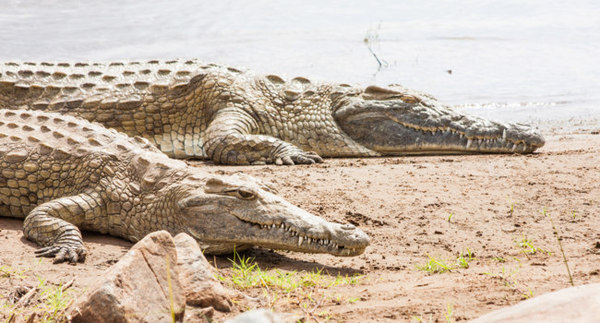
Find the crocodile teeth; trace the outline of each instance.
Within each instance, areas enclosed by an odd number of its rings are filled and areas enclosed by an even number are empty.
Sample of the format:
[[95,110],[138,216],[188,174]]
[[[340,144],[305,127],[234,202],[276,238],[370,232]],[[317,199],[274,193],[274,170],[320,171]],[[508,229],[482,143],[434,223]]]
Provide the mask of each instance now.
[[505,128],[503,131],[502,139],[503,141],[506,140],[507,133]]
[[275,228],[277,226],[274,224],[272,224],[271,228]]
[[466,148],[468,148],[472,145],[473,141],[473,140],[469,138],[466,145]]
[[300,246],[301,245],[303,241],[303,237],[301,236],[299,236],[298,242],[298,246]]
[[518,145],[513,143],[512,146],[511,151],[514,152],[516,150],[517,146]]

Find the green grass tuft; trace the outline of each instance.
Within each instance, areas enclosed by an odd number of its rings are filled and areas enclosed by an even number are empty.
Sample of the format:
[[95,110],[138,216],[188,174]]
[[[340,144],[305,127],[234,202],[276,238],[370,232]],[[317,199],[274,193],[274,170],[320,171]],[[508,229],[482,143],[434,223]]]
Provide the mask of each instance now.
[[548,256],[552,255],[552,252],[546,250],[538,247],[534,246],[533,240],[531,240],[525,236],[522,236],[520,240],[515,241],[517,245],[525,255],[533,255],[539,253],[543,253],[548,255]]
[[233,259],[229,259],[233,266],[229,269],[221,269],[216,278],[226,285],[235,289],[253,292],[259,289],[263,297],[268,303],[268,307],[273,307],[284,304],[293,304],[299,308],[309,317],[330,320],[331,314],[317,311],[320,306],[328,302],[339,304],[343,302],[352,303],[360,301],[361,297],[352,297],[345,299],[327,292],[327,290],[340,286],[354,286],[360,284],[365,279],[364,275],[357,274],[353,275],[331,275],[322,269],[317,269],[310,271],[285,271],[277,269],[263,269],[256,263],[255,258],[240,254],[234,251]]
[[440,259],[428,255],[428,261],[425,263],[420,265],[418,264],[414,266],[418,270],[427,272],[432,274],[436,274],[450,272],[455,269],[460,268],[466,269],[469,268],[469,263],[474,259],[474,255],[471,250],[467,247],[467,251],[459,254],[453,264],[446,260],[440,258]]
[[428,256],[428,260],[425,264],[421,265],[415,265],[415,267],[419,270],[434,274],[435,273],[443,273],[450,272],[450,271],[455,268],[451,265],[447,264],[445,260],[441,259],[436,259],[436,258],[429,255]]

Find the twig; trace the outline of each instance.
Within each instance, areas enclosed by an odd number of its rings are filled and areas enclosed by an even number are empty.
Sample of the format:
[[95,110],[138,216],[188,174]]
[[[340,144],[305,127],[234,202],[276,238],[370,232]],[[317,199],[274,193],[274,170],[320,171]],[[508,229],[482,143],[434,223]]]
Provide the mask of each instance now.
[[37,314],[35,311],[34,313],[30,315],[30,316],[26,322],[27,323],[34,323],[35,321],[35,317],[36,319]]
[[376,60],[379,66],[379,70],[383,65],[381,61],[376,54],[372,49],[370,45],[368,43],[367,46],[368,50],[369,50]]
[[64,292],[72,286],[74,282],[75,278],[72,279],[68,282],[62,286],[61,291],[62,292]]
[[[310,318],[312,318],[315,322],[320,323],[320,321],[315,317],[314,313],[321,305],[323,301],[323,299],[322,297],[313,308],[309,311],[301,306],[300,308],[304,313],[304,314]],[[311,292],[314,291],[314,288],[313,288]]]
[[572,276],[564,250],[562,246],[561,240],[555,225],[551,216],[547,213],[545,209],[544,208],[543,213],[543,214],[547,216],[550,220],[554,233],[558,242],[559,246],[563,259],[565,265],[569,276],[571,286],[575,287],[574,286],[573,278]]
[[166,265],[167,280],[169,295],[169,302],[170,306],[171,320],[172,322],[176,322],[175,317],[174,304],[173,295],[172,282],[171,284],[170,265],[169,258],[165,257]]
[[14,309],[16,309],[27,304],[29,301],[36,293],[39,289],[36,287],[32,287],[24,296],[20,298],[13,308]]

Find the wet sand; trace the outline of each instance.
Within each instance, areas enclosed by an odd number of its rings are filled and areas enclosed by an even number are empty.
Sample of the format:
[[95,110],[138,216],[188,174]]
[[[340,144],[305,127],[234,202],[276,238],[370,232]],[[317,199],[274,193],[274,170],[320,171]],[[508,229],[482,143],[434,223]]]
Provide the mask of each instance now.
[[[563,246],[576,285],[600,282],[600,188],[600,134],[553,134],[546,137],[547,145],[533,155],[485,155],[412,157],[357,159],[328,159],[322,164],[310,166],[279,167],[275,166],[226,167],[196,162],[191,164],[219,174],[242,172],[274,183],[281,195],[293,203],[330,221],[355,223],[370,235],[372,243],[363,255],[349,258],[276,251],[255,248],[246,254],[255,257],[260,267],[296,271],[324,268],[331,274],[365,274],[358,285],[334,287],[324,293],[336,296],[322,298],[310,311],[318,321],[326,321],[319,313],[328,313],[333,321],[415,321],[417,317],[427,321],[444,321],[450,305],[453,319],[457,321],[475,318],[492,310],[517,303],[525,298],[570,286],[569,280],[549,218],[543,212],[551,216],[562,237]],[[26,278],[0,273],[0,304],[23,285],[36,284],[36,276],[45,278],[49,284],[75,280],[72,290],[81,291],[128,250],[131,244],[120,239],[89,233],[83,236],[90,255],[85,263],[74,266],[66,264],[52,265],[50,259],[33,259],[34,245],[24,239],[21,231],[22,221],[0,217],[0,264],[25,271]],[[458,254],[471,250],[474,257],[467,268],[457,268],[448,273],[432,274],[415,268],[427,262],[429,256],[454,264]],[[297,303],[281,302],[274,310],[303,313]],[[208,257],[224,271],[230,266],[227,257]],[[246,309],[240,302],[230,314],[216,313],[217,322]],[[537,252],[530,255],[519,243],[528,240]],[[243,292],[253,297],[262,295],[259,289]]]

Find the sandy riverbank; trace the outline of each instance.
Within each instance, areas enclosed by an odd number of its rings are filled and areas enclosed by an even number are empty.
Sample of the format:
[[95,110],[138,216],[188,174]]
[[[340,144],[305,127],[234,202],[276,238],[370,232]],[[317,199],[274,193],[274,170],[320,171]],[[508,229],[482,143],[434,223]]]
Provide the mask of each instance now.
[[[240,171],[273,182],[282,196],[299,206],[332,221],[355,223],[371,236],[372,244],[363,255],[353,258],[337,258],[325,255],[310,255],[255,249],[249,252],[261,267],[300,271],[324,267],[331,274],[365,274],[358,285],[337,287],[325,292],[333,296],[315,304],[314,314],[327,312],[334,321],[385,321],[410,320],[413,316],[428,320],[443,320],[451,305],[453,320],[471,319],[495,309],[516,303],[528,296],[540,294],[569,286],[569,281],[549,219],[541,212],[545,208],[563,236],[563,245],[576,284],[600,282],[600,145],[600,135],[588,134],[550,135],[544,148],[534,155],[492,155],[446,156],[360,159],[330,159],[321,165],[286,167],[267,166],[255,167],[223,167],[194,162],[197,167],[207,167],[211,172],[228,174]],[[124,253],[131,244],[118,239],[87,233],[84,238],[90,255],[84,265],[51,265],[51,259],[33,259],[34,245],[23,239],[20,220],[0,218],[0,264],[25,271],[26,278],[0,273],[0,304],[25,282],[37,283],[36,276],[43,277],[50,284],[75,280],[73,290],[82,290]],[[448,273],[432,274],[415,269],[427,261],[428,255],[454,264],[458,254],[468,249],[475,255],[468,268],[455,269]],[[281,311],[301,312],[297,304],[283,302],[275,308]],[[529,255],[519,244],[526,240],[539,251]],[[227,268],[229,263],[226,257],[216,258],[219,268]],[[261,295],[259,290],[245,292],[252,296]],[[326,316],[314,316],[323,322]],[[218,321],[226,316],[217,313]],[[244,310],[241,305],[235,311]]]

